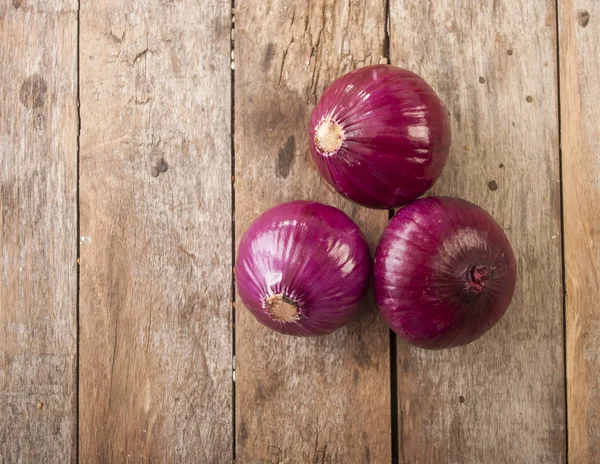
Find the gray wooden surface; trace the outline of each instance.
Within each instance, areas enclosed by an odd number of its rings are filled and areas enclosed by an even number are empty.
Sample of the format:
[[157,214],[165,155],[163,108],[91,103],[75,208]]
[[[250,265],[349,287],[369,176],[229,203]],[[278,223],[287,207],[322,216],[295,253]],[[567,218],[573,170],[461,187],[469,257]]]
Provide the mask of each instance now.
[[77,412],[76,402],[77,326],[77,123],[77,5],[75,1],[63,1],[31,3],[14,0],[0,5],[0,463],[33,462],[74,462],[76,458]]
[[[255,216],[277,203],[297,199],[312,199],[339,206],[358,222],[373,249],[387,221],[388,213],[359,207],[341,198],[320,179],[308,152],[308,120],[312,109],[324,87],[336,77],[358,65],[377,63],[385,53],[385,2],[378,0],[364,2],[346,1],[252,1],[243,2],[236,8],[235,51],[235,224],[237,241]],[[328,337],[308,339],[286,337],[260,326],[240,303],[236,312],[236,399],[237,455],[239,462],[389,462],[391,450],[390,420],[389,333],[371,297],[364,304],[360,315],[345,328]]]
[[600,215],[598,211],[600,195],[600,112],[598,105],[600,94],[598,79],[600,68],[596,59],[600,54],[600,4],[596,2],[585,2],[578,0],[568,0],[560,3],[559,15],[562,149],[566,284],[566,359],[568,403],[569,461],[579,464],[600,462],[600,330],[600,316],[598,311],[600,271]]
[[81,179],[80,184],[81,231],[80,358],[79,369],[80,391],[79,440],[82,462],[228,462],[232,461],[232,429],[231,228],[231,173],[230,6],[225,4],[146,1],[139,3],[106,0],[83,2],[80,14]]
[[535,0],[525,3],[506,0],[479,3],[444,0],[424,7],[421,3],[391,1],[391,63],[414,70],[434,85],[450,113],[454,139],[449,163],[433,193],[463,197],[487,209],[504,228],[515,251],[519,276],[515,297],[505,317],[491,332],[469,346],[431,353],[398,343],[399,440],[401,444],[401,462],[506,463],[562,463],[566,458],[560,203],[555,10],[553,2]]
[[[597,206],[599,199],[598,25],[599,5],[581,0],[518,2],[514,0],[417,2],[412,0],[295,0],[183,2],[176,0],[111,1],[7,0],[0,8],[0,463],[128,462],[417,463],[592,463],[600,460],[599,356]],[[321,91],[338,76],[355,67],[387,61],[416,71],[432,84],[447,106],[454,132],[450,163],[432,193],[462,196],[488,209],[506,229],[518,257],[519,279],[514,303],[498,326],[473,345],[444,352],[424,352],[393,340],[369,295],[360,315],[345,328],[326,338],[304,340],[280,336],[258,325],[232,293],[234,245],[254,217],[278,202],[305,197],[336,205],[356,219],[373,248],[388,218],[387,212],[364,209],[342,199],[321,181],[308,155],[307,118]],[[563,303],[563,227],[566,297]]]

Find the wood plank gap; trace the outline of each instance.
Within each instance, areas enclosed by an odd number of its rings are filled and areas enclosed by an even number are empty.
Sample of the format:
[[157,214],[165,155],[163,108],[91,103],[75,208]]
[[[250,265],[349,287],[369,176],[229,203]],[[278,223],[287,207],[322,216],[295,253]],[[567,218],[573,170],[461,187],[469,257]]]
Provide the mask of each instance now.
[[80,78],[80,18],[81,0],[78,0],[77,4],[76,23],[76,94],[77,116],[76,157],[76,183],[75,187],[76,193],[76,255],[77,259],[76,274],[76,337],[75,383],[75,423],[76,427],[75,434],[75,461],[79,464],[79,425],[80,397],[79,393],[80,379],[79,359],[80,349],[80,310],[79,306],[80,302],[80,238],[81,234],[80,207],[80,141],[81,131]]
[[[391,435],[391,462],[395,464],[399,463],[399,445],[398,388],[398,372],[397,365],[398,361],[397,352],[397,338],[395,333],[390,328],[389,333],[390,347],[389,345],[390,361],[390,403],[391,425],[390,429]],[[386,0],[385,7],[385,34],[384,51],[387,64],[391,64],[390,51],[390,42],[391,44],[390,34],[391,30],[390,25],[390,0]],[[388,221],[392,219],[395,213],[395,209],[388,209]]]
[[[391,436],[391,456],[393,464],[397,464],[400,462],[399,443],[399,418],[398,413],[399,409],[398,404],[398,370],[397,365],[398,361],[397,350],[397,338],[395,332],[390,329],[389,332],[390,345],[389,349],[390,355],[390,384]],[[390,64],[389,49],[389,29],[388,25],[389,19],[389,0],[386,6],[387,11],[386,28],[387,48],[386,52],[387,56],[388,64]],[[388,212],[389,217],[388,220],[392,219],[395,213],[395,209],[389,209]]]
[[398,425],[399,421],[398,412],[398,386],[397,351],[397,338],[395,333],[390,329],[389,333],[390,339],[390,394],[391,416],[391,455],[393,464],[399,464],[399,442]]
[[569,451],[568,402],[567,361],[567,353],[566,290],[565,239],[563,176],[562,130],[561,111],[560,53],[559,11],[559,0],[555,0],[556,58],[557,105],[558,145],[559,180],[560,184],[559,194],[560,198],[560,227],[561,235],[560,239],[562,274],[561,272],[562,286],[563,332],[564,395],[564,401],[565,443],[565,461],[569,463]]
[[232,259],[231,268],[231,333],[232,339],[231,343],[232,351],[232,396],[231,400],[232,418],[232,455],[235,460],[236,453],[236,393],[235,374],[236,366],[235,362],[236,352],[236,331],[235,327],[236,315],[236,287],[234,270],[236,255],[235,222],[235,0],[231,0],[231,38],[230,42],[231,56],[230,98],[231,104],[230,124],[231,130],[231,216],[231,255]]
[[[391,43],[390,34],[391,30],[390,25],[390,0],[386,0],[385,5],[385,20],[384,31],[385,33],[383,49],[385,56],[387,60],[387,64],[391,64],[390,53],[390,41]],[[393,209],[389,209],[389,219],[393,218],[394,211]]]

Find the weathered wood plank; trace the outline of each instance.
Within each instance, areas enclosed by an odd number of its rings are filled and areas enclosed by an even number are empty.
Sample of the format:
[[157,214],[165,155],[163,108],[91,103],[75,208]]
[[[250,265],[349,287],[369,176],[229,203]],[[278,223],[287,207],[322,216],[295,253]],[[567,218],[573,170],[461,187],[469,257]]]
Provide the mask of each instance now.
[[24,462],[66,463],[75,461],[77,420],[76,406],[77,306],[77,217],[76,213],[77,153],[77,2],[69,0],[50,3],[27,0],[14,0],[0,5],[0,346],[0,462],[13,463]]
[[600,274],[600,215],[597,208],[600,203],[600,122],[598,75],[600,70],[597,58],[600,54],[600,5],[596,2],[585,2],[578,0],[560,2],[559,19],[562,147],[566,289],[566,324],[569,461],[578,464],[600,462],[600,330],[600,322],[597,309],[600,293],[598,286]]
[[231,175],[230,2],[189,2],[153,0],[138,2],[101,0],[83,2],[81,9],[81,239],[80,452],[81,462],[231,462],[232,456],[231,212]]
[[[357,221],[373,247],[387,221],[387,211],[369,210],[353,205],[327,188],[316,172],[308,151],[308,119],[321,91],[337,77],[355,67],[380,62],[385,46],[385,0],[310,1],[248,0],[238,4],[236,10],[235,117],[235,212],[237,241],[256,216],[275,204],[294,199],[313,199],[341,207]],[[331,336],[315,339],[301,339],[279,335],[261,326],[240,303],[236,312],[236,417],[238,462],[390,462],[389,334],[371,298],[354,321]]]
[[513,245],[518,262],[519,276],[515,298],[504,319],[489,333],[470,346],[441,352],[427,352],[398,343],[399,435],[402,463],[460,462],[469,463],[563,462],[565,458],[565,429],[559,174],[555,24],[555,2],[538,0],[525,3],[509,0],[478,2],[444,0],[437,2],[407,2],[391,1],[391,62],[418,72],[433,85],[449,108],[453,131],[453,149],[448,167],[433,192],[464,197],[489,210],[505,229]]

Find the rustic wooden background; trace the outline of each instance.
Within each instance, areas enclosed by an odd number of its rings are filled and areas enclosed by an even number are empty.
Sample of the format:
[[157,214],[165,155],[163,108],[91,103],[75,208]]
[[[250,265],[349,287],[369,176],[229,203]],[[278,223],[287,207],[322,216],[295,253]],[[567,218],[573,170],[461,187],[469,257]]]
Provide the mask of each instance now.
[[[600,271],[600,142],[600,3],[595,0],[304,0],[138,0],[2,0],[0,16],[0,463],[135,462],[254,463],[600,463],[600,316],[596,309]],[[277,202],[307,197],[341,207],[357,221],[374,247],[389,217],[388,212],[363,209],[342,199],[320,180],[309,157],[306,132],[309,114],[321,91],[338,76],[358,66],[387,62],[412,69],[429,81],[447,105],[453,127],[452,159],[433,193],[461,196],[488,209],[505,228],[515,248],[520,274],[516,297],[506,316],[492,332],[467,347],[437,353],[411,348],[391,335],[369,296],[358,318],[332,336],[315,339],[286,338],[261,327],[236,301],[232,271],[236,242],[254,217]]]

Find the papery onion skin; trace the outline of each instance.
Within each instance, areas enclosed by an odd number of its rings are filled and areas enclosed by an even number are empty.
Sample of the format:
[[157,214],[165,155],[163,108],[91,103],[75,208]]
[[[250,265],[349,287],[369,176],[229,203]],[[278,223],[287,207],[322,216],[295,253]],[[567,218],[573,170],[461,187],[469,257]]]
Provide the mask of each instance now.
[[485,210],[467,201],[449,197],[428,197],[414,202],[398,211],[386,228],[376,250],[373,273],[375,298],[383,316],[394,332],[416,346],[431,349],[451,348],[472,342],[493,327],[504,314],[512,299],[516,283],[516,262],[510,243],[500,226]]
[[425,193],[435,182],[440,175],[447,161],[451,139],[451,130],[445,107],[431,87],[419,76],[409,71],[390,65],[374,65],[357,69],[341,77],[326,89],[312,113],[309,129],[310,150],[320,175],[341,194],[356,203],[373,208],[390,208],[404,205]]
[[293,201],[275,206],[264,213],[253,222],[240,241],[235,267],[237,288],[243,303],[259,322],[272,329],[285,334],[299,336],[315,336],[329,334],[346,324],[354,315],[369,286],[372,264],[368,246],[359,228],[346,214],[334,207],[311,201]]

